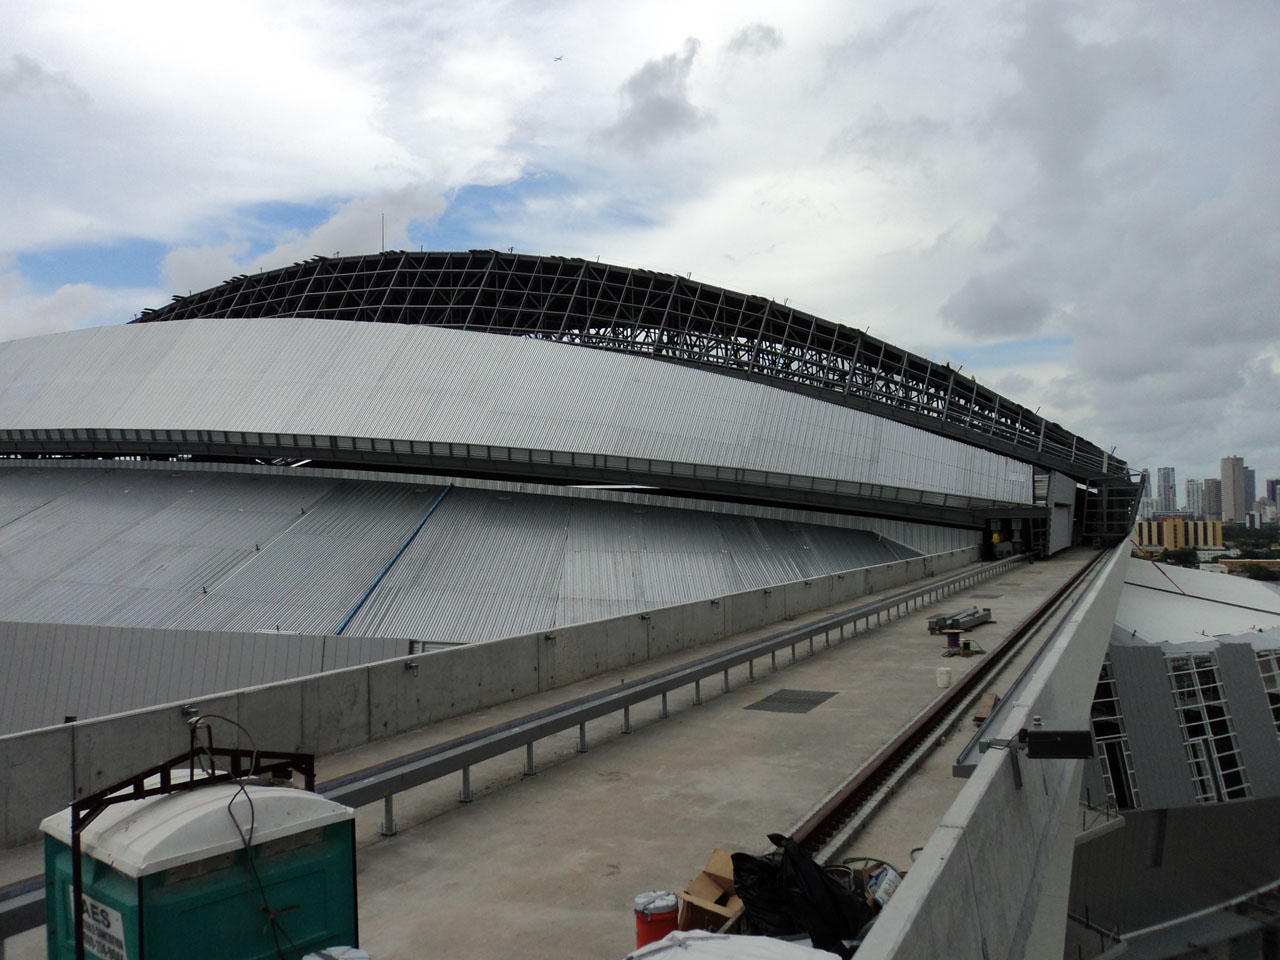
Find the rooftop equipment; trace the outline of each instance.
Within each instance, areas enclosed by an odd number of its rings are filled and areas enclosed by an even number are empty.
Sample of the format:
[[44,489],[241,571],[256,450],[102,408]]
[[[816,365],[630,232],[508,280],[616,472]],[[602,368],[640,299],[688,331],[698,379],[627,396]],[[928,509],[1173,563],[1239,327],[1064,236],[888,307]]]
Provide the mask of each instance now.
[[991,620],[991,608],[983,608],[971,607],[956,613],[936,615],[928,620],[929,633],[936,634],[952,630],[966,630]]
[[[275,754],[232,748],[195,747],[195,723],[191,751],[86,798],[44,820],[48,957],[52,960],[92,957],[105,960],[182,957],[192,960],[261,960],[302,954],[336,944],[357,944],[354,832],[354,810],[315,794],[312,756],[304,754]],[[307,790],[288,785],[293,772],[302,772]],[[231,770],[214,770],[213,760]]]

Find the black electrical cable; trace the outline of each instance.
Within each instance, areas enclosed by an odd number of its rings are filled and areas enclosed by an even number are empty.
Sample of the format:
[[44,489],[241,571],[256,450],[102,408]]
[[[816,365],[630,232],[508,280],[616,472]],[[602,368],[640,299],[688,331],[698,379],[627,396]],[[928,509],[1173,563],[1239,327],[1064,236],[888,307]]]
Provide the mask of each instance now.
[[[279,921],[280,912],[271,909],[262,880],[257,868],[252,849],[252,839],[256,823],[256,809],[252,797],[246,789],[248,779],[256,772],[259,751],[252,735],[244,726],[228,717],[217,714],[204,714],[194,720],[197,727],[203,719],[218,719],[235,726],[248,738],[252,751],[248,776],[237,781],[237,789],[229,798],[226,809],[240,838],[246,858],[246,890],[251,902],[266,916],[270,927],[277,956],[281,960],[289,960],[280,941],[281,935],[286,939],[295,958],[300,958],[303,953]],[[233,809],[233,804],[242,793],[248,803],[250,815],[247,835]],[[210,745],[207,751],[212,761],[212,731],[208,724],[203,724],[209,732]],[[291,905],[284,912],[298,908]],[[256,882],[258,892],[255,897],[254,888]]]

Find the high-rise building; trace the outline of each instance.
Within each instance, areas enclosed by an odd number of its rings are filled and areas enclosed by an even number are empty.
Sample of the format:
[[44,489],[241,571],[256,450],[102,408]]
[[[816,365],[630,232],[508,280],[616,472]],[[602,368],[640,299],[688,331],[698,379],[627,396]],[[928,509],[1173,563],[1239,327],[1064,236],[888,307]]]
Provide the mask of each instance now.
[[1244,493],[1244,502],[1248,510],[1252,510],[1257,499],[1256,486],[1256,472],[1253,468],[1245,467],[1243,471]]
[[1142,496],[1139,501],[1137,513],[1137,520],[1151,520],[1155,514],[1156,502],[1149,469],[1144,468],[1140,471]]
[[1223,521],[1223,484],[1220,478],[1206,478],[1203,482],[1203,505],[1205,521]]
[[1222,518],[1224,522],[1243,522],[1251,504],[1246,498],[1245,477],[1245,469],[1242,457],[1227,457],[1220,460],[1220,469],[1222,489]]
[[1177,502],[1175,472],[1175,467],[1159,467],[1157,473],[1157,486],[1156,491],[1157,511],[1166,514],[1174,513],[1177,509]]
[[1186,507],[1191,519],[1205,519],[1204,514],[1204,486],[1202,481],[1188,478],[1185,482]]
[[1266,480],[1266,495],[1268,499],[1280,506],[1280,497],[1277,495],[1280,494],[1280,478]]

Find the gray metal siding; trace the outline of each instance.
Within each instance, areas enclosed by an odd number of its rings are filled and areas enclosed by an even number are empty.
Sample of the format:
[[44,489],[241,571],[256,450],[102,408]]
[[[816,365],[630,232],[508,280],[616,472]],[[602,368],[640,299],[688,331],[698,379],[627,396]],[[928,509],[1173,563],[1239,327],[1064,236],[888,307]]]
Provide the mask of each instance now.
[[1255,651],[1246,639],[1220,643],[1217,649],[1218,669],[1247,777],[1252,787],[1252,796],[1280,796],[1280,742],[1262,683]]
[[1048,489],[1048,502],[1051,507],[1048,550],[1051,555],[1070,546],[1072,541],[1076,488],[1076,483],[1071,478],[1056,472],[1051,472]]
[[62,723],[67,714],[81,719],[108,714],[382,660],[409,652],[404,640],[251,633],[213,633],[201,631],[130,629],[94,626],[0,622],[0,656],[7,667],[0,675],[0,735]]
[[1144,808],[1172,807],[1192,804],[1196,801],[1166,668],[1164,652],[1157,646],[1131,646],[1112,642],[1109,652],[1116,678],[1117,690],[1131,745],[1135,776]]
[[[301,476],[121,470],[73,471],[83,482],[0,530],[0,604],[7,619],[214,631],[334,632],[406,540],[443,488],[427,483],[382,483]],[[350,624],[347,634],[475,642],[896,560],[911,553],[870,532],[732,514],[481,489],[454,488]],[[0,474],[0,503],[10,477]],[[30,474],[57,475],[53,466]]]

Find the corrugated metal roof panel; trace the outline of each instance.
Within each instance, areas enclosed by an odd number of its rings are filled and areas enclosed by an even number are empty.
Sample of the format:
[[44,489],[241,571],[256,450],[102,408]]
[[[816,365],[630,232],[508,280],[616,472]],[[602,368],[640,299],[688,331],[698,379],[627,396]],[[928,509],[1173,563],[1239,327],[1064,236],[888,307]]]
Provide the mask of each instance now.
[[[65,333],[0,345],[0,427],[200,429],[444,441],[664,459],[938,490],[987,498],[1030,502],[1030,468],[1015,461],[865,413],[762,384],[652,360],[563,344],[423,326],[277,318],[131,325]],[[106,358],[128,357],[119,367]]]
[[[76,471],[91,480],[0,530],[0,599],[9,618],[35,621],[173,627],[189,630],[331,632],[340,624],[413,530],[441,489],[427,484],[383,483],[285,476],[258,479],[230,473],[168,475],[121,469],[104,472]],[[870,533],[740,516],[602,501],[459,488],[452,491],[346,629],[349,634],[470,643],[582,620],[588,610],[637,611],[894,559],[896,553]],[[104,529],[64,517],[102,517]]]
[[0,734],[62,723],[68,715],[82,719],[320,672],[373,662],[407,653],[404,642],[395,640],[282,635],[130,630],[0,622],[0,655],[8,666],[0,676]]

